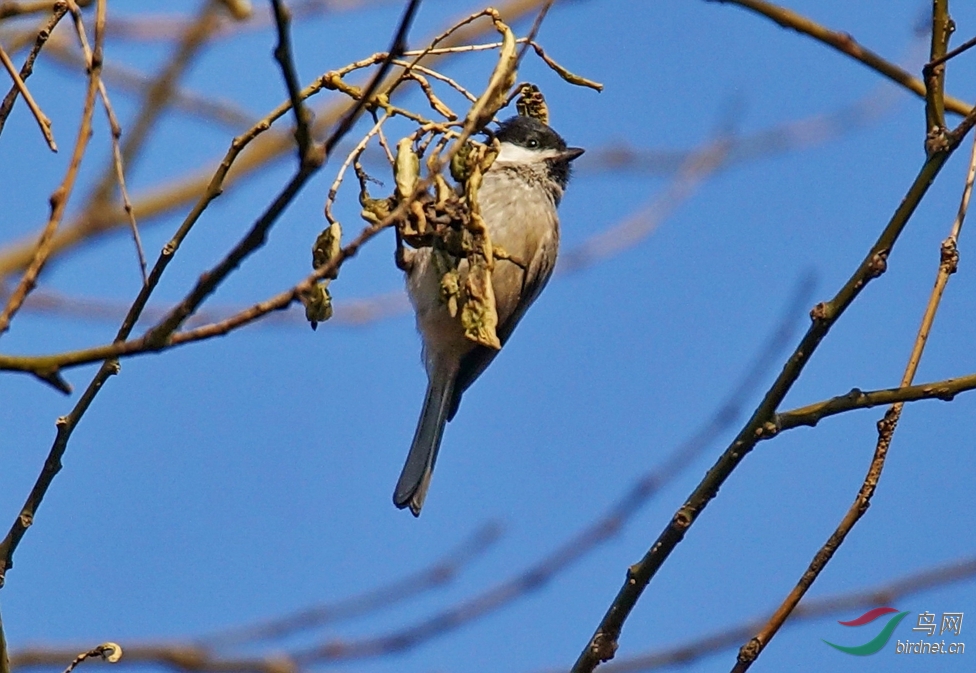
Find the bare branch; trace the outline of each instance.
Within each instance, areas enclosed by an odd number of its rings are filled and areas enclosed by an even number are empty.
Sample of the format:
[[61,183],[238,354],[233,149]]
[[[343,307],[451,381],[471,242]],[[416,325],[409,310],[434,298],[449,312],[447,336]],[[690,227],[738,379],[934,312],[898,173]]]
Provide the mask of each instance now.
[[37,123],[49,147],[53,152],[57,152],[57,146],[53,136],[50,119],[46,116],[37,104],[13,63],[0,44],[0,61],[14,82],[14,87],[22,95]]
[[[63,216],[76,181],[79,169],[91,136],[92,120],[101,67],[103,30],[105,15],[104,0],[99,0],[96,11],[95,44],[92,60],[89,66],[89,80],[78,135],[65,177],[50,198],[51,213],[47,224],[37,242],[31,262],[0,314],[0,336],[9,329],[10,322],[21,306],[25,298],[34,288],[39,274],[53,250],[53,238]],[[79,10],[72,0],[68,2],[80,34],[84,31]]]
[[[931,67],[927,67],[923,70],[924,82],[926,90],[925,98],[926,104],[926,147],[930,148],[944,142],[944,135],[946,130],[945,113],[945,65],[941,63]],[[930,62],[938,62],[946,53],[953,26],[948,14],[948,0],[933,0],[933,6],[930,54]]]
[[[849,533],[869,508],[885,465],[889,447],[904,405],[904,401],[895,401],[877,424],[878,438],[873,456],[866,475],[854,501],[832,535],[816,554],[798,583],[762,628],[740,650],[732,673],[745,673],[775,635],[843,543]],[[976,172],[976,142],[974,142],[969,168],[959,210],[947,239],[942,245],[938,273],[901,381],[901,389],[909,387],[913,381],[949,277],[956,269],[958,255],[955,245],[967,210]],[[923,387],[926,394],[938,389],[943,399],[951,399],[959,382],[945,383]],[[938,28],[939,22],[944,20],[945,5],[937,1],[934,5],[933,27]],[[976,386],[976,377],[971,377],[970,385]],[[931,127],[926,137],[933,137]],[[933,41],[933,50],[939,49]]]
[[[274,50],[274,56],[281,69],[296,120],[296,128],[295,135],[298,145],[299,161],[303,163],[310,160],[313,144],[310,131],[311,113],[307,108],[301,95],[301,89],[293,56],[290,32],[291,14],[281,0],[272,0],[279,43]],[[319,164],[323,163],[325,157],[321,156],[318,160]]]
[[[767,17],[781,26],[809,36],[860,62],[922,98],[926,97],[926,87],[924,83],[900,67],[858,44],[850,34],[831,30],[791,10],[760,0],[708,0],[706,1],[732,4],[740,6]],[[960,115],[968,115],[973,107],[957,98],[945,97],[945,109]]]
[[[61,460],[73,431],[108,378],[118,372],[118,363],[111,354],[106,354],[102,365],[69,415],[58,419],[58,432],[47,459],[21,512],[0,545],[0,588],[7,570],[12,567],[14,552],[27,529],[32,523],[36,510],[61,467]],[[141,341],[154,346],[160,340],[165,341],[178,326],[213,290],[221,280],[249,254],[263,243],[263,237],[300,187],[319,166],[304,161],[297,174],[247,234],[212,272],[211,278],[201,280],[182,303],[159,324],[144,335]],[[219,186],[230,164],[211,178],[211,185],[217,184],[208,199],[206,194],[196,210],[191,213],[174,237],[175,244],[164,248],[157,262],[120,328],[115,343],[124,343],[178,246],[209,201],[219,193]],[[105,0],[98,0],[95,39],[94,59],[84,118],[90,123],[100,67],[105,9]],[[390,58],[396,58],[420,0],[412,0],[400,21],[390,52]],[[233,144],[228,153],[232,161],[243,146],[269,126],[258,124],[242,141],[242,145]],[[69,389],[56,370],[36,374],[62,390]],[[335,133],[344,132],[349,127],[341,126]],[[340,138],[335,135],[330,139],[334,145]],[[79,16],[79,32],[83,30]],[[13,294],[8,306],[15,300]],[[379,73],[386,74],[382,66]]]
[[[932,589],[970,580],[976,575],[976,559],[968,558],[949,564],[923,570],[881,585],[817,599],[808,599],[795,609],[785,627],[796,626],[806,622],[891,603]],[[678,666],[685,666],[715,653],[733,648],[761,627],[767,616],[761,615],[734,626],[696,638],[686,643],[632,656],[607,665],[602,669],[607,673],[640,673]]]
[[[21,81],[28,79],[32,73],[34,63],[41,50],[48,41],[54,29],[68,11],[67,2],[55,2],[51,16],[38,33],[31,49],[19,73]],[[19,87],[15,84],[4,98],[0,106],[0,134],[14,104],[17,96],[20,91]]]
[[875,243],[858,268],[830,302],[818,304],[811,313],[813,323],[756,410],[737,436],[678,511],[640,561],[629,568],[626,580],[572,669],[574,673],[588,673],[614,656],[622,626],[648,584],[725,481],[757,443],[766,424],[771,422],[777,409],[830,329],[869,282],[884,272],[890,251],[934,179],[966,133],[976,124],[976,112],[968,114],[959,127],[948,135],[949,145],[929,155],[908,192]]

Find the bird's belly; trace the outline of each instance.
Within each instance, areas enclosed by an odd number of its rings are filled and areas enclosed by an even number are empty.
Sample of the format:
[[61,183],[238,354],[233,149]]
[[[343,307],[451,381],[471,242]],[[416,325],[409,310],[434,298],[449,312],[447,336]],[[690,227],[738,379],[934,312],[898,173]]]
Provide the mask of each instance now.
[[[558,222],[554,205],[546,194],[517,180],[488,172],[479,193],[479,201],[493,247],[500,248],[513,259],[496,259],[492,279],[499,326],[513,314],[521,299],[527,271],[542,247],[554,251],[558,243]],[[440,292],[441,275],[433,261],[431,247],[417,249],[413,262],[413,268],[407,279],[407,288],[416,312],[417,326],[423,337],[425,362],[429,373],[435,361],[458,361],[476,345],[465,337],[459,319],[451,316]],[[467,269],[467,262],[462,260],[458,267],[462,287]]]

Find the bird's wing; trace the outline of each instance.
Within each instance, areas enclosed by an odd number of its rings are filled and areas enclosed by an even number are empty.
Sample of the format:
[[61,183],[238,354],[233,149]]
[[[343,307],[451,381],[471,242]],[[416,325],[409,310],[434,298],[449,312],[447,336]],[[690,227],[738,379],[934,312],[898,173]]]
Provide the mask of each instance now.
[[[502,347],[505,343],[527,310],[541,293],[551,277],[554,267],[556,255],[541,251],[534,256],[532,263],[525,273],[520,300],[510,316],[497,328],[496,332]],[[478,345],[462,357],[459,369],[453,386],[453,397],[447,418],[448,422],[455,416],[463,394],[483,372],[493,360],[500,350]],[[543,245],[558,245],[558,240],[552,240]],[[499,260],[499,263],[513,263],[508,260]]]

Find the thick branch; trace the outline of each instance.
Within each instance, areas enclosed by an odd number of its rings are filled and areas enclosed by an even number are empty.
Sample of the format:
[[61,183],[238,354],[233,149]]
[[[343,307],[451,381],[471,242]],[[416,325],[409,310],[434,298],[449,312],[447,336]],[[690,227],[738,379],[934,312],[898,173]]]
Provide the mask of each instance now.
[[[741,649],[731,673],[745,673],[779,630],[833,557],[853,528],[868,510],[885,465],[888,452],[904,406],[904,401],[894,401],[877,425],[878,437],[870,465],[854,500],[833,533],[816,553],[798,582],[764,626]],[[955,244],[967,211],[976,171],[976,144],[974,144],[960,206],[948,237],[941,247],[940,262],[935,283],[926,306],[900,385],[904,389],[912,384],[924,350],[949,277],[955,271],[958,258]],[[947,5],[937,0],[934,5],[933,30],[937,32]],[[937,137],[944,138],[944,131],[938,130]],[[928,137],[930,141],[934,136],[930,130]],[[933,41],[933,50],[939,48]]]
[[627,578],[589,642],[573,667],[573,673],[589,673],[600,663],[613,657],[622,627],[647,585],[707,505],[717,494],[720,487],[757,443],[767,425],[773,421],[775,412],[830,329],[869,282],[884,272],[888,255],[928,188],[963,137],[976,123],[976,113],[970,113],[955,131],[948,134],[949,144],[928,157],[908,192],[874,245],[851,277],[830,302],[817,304],[811,314],[813,323],[756,410],[735,439],[691,494],[640,561],[628,569]]
[[945,63],[940,60],[946,55],[952,28],[952,23],[948,13],[948,0],[933,0],[933,9],[930,54],[930,63],[938,63],[933,66],[926,66],[923,70],[923,74],[926,91],[926,134],[929,143],[938,142],[945,131]]

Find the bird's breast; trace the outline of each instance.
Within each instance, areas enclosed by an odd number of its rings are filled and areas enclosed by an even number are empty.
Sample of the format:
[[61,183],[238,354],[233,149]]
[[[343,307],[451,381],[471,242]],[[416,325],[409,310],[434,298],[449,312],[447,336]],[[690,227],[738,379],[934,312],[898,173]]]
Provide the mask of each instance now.
[[[523,291],[539,270],[551,271],[558,247],[559,227],[554,197],[541,181],[520,175],[518,171],[494,166],[484,177],[478,195],[480,209],[494,247],[502,249],[513,260],[497,259],[492,276],[499,326],[509,318],[523,299]],[[424,338],[428,371],[439,358],[457,359],[475,345],[465,338],[459,320],[451,317],[440,296],[440,272],[432,259],[431,248],[426,247],[416,250],[413,267],[407,279],[407,288],[416,311],[418,327]],[[458,268],[463,280],[468,264],[462,260]],[[540,256],[552,257],[544,264],[540,263]]]
[[493,282],[500,324],[505,321],[520,300],[527,273],[538,264],[537,255],[555,255],[558,248],[559,224],[554,200],[541,181],[526,178],[511,170],[489,170],[478,193],[478,202],[493,245],[503,250],[514,261],[496,260]]

